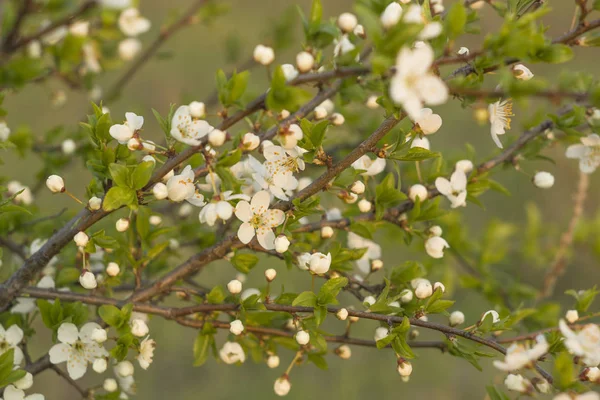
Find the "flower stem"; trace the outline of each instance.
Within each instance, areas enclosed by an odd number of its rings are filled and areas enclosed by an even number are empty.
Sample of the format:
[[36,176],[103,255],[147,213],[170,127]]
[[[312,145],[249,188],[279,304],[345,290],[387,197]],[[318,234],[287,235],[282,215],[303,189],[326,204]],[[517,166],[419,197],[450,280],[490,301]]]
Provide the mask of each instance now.
[[63,192],[73,199],[78,202],[78,203],[83,205],[84,203],[71,193],[67,190],[66,190]]

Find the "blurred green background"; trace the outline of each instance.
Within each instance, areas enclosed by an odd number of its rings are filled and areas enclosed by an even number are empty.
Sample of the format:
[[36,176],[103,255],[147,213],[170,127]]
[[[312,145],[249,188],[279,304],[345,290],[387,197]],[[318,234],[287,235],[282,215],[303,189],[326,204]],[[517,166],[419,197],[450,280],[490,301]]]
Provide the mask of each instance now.
[[[233,38],[240,44],[240,64],[249,57],[257,43],[269,44],[269,26],[296,4],[308,11],[310,1],[229,0],[230,12],[214,21],[210,26],[198,25],[183,29],[160,50],[171,55],[150,62],[136,75],[120,99],[108,105],[115,121],[127,111],[134,111],[146,117],[144,137],[157,138],[158,126],[151,116],[150,107],[165,113],[171,103],[183,103],[207,98],[214,88],[214,73],[219,68],[231,70],[235,63],[226,63],[225,44]],[[395,357],[391,352],[354,347],[351,360],[344,361],[332,355],[328,357],[329,371],[322,371],[311,365],[292,370],[290,399],[363,399],[367,397],[382,399],[403,398],[434,399],[481,399],[485,397],[485,386],[492,382],[501,383],[505,376],[492,367],[488,360],[483,360],[483,373],[479,372],[463,360],[440,354],[437,350],[419,350],[410,383],[402,383],[395,369]],[[273,382],[285,369],[294,354],[283,349],[281,366],[275,370],[248,361],[240,368],[211,360],[199,368],[193,368],[192,345],[197,332],[156,318],[151,321],[151,335],[158,343],[153,364],[148,371],[135,368],[139,399],[199,399],[274,398]],[[514,194],[510,198],[496,192],[488,192],[482,199],[486,210],[473,205],[455,212],[465,214],[470,236],[477,241],[486,226],[492,219],[520,224],[524,222],[526,203],[535,202],[540,207],[544,230],[554,236],[548,247],[555,245],[571,214],[571,198],[577,183],[577,162],[564,159],[564,148],[557,148],[545,154],[556,159],[556,165],[546,162],[524,164],[524,174],[511,171],[498,173],[494,176]],[[57,125],[74,126],[89,109],[88,95],[69,90],[57,81],[28,87],[18,94],[7,96],[8,124],[14,128],[25,123],[40,134]],[[432,150],[444,150],[444,154],[456,155],[464,153],[464,143],[469,142],[477,149],[476,160],[481,161],[497,150],[490,139],[488,126],[480,126],[473,121],[470,111],[462,111],[457,101],[436,109],[444,119],[443,129],[431,138]],[[569,298],[562,294],[567,288],[584,289],[599,280],[598,261],[587,246],[579,245],[568,263],[568,273],[559,282],[555,299],[571,305]],[[598,51],[592,48],[576,49],[575,61],[557,66],[528,65],[537,76],[552,80],[564,69],[597,73]],[[191,0],[142,0],[141,13],[153,21],[153,29],[142,37],[145,45],[157,35],[159,25],[172,11],[185,9]],[[249,276],[245,287],[262,286],[264,269],[274,267],[279,270],[278,282],[285,282],[286,290],[307,290],[307,282],[299,278],[298,270],[287,271],[279,261],[265,259]],[[394,229],[378,236],[384,249],[384,263],[389,266],[400,264],[412,255],[424,258],[419,244],[408,250],[404,244],[398,245]],[[543,19],[552,37],[568,30],[573,10],[573,1],[549,0],[553,11]],[[35,386],[50,399],[77,399],[77,393],[57,379],[53,372],[48,371],[37,377]],[[457,302],[454,308],[465,312],[469,324],[491,306],[474,292],[458,291],[450,294]],[[33,155],[25,160],[8,157],[0,172],[32,185],[32,175],[40,165]],[[535,286],[540,287],[543,270],[526,265],[516,265],[509,257],[496,266]],[[235,272],[228,263],[214,263],[204,270],[198,280],[204,285],[223,284],[234,277]],[[455,45],[478,49],[486,31],[493,31],[502,22],[492,11],[483,9],[482,35],[466,37]],[[534,189],[529,178],[538,168],[554,173],[557,184],[550,190]],[[586,204],[587,219],[595,216],[600,196],[598,187],[600,171],[590,178],[592,188]],[[516,137],[521,131],[519,122],[531,115],[539,104],[533,102],[528,110],[516,104],[513,128],[503,140]],[[276,63],[293,62],[295,53],[300,50],[301,32],[299,18],[295,18],[297,45],[276,55]],[[323,0],[325,15],[333,16],[351,9],[352,1]],[[252,71],[250,90],[258,94],[266,88],[266,73],[258,67]],[[38,201],[52,205],[46,212],[50,214],[65,206],[68,199],[51,198],[44,190],[38,194]],[[72,165],[64,175],[68,182],[84,182],[91,176],[78,165]],[[352,329],[353,335],[370,339],[377,324],[364,320]],[[66,90],[68,97],[65,106],[56,109],[49,106],[50,93],[59,88]],[[34,356],[40,355],[51,343],[41,340],[32,344]],[[100,86],[107,88],[117,79],[119,73],[111,73],[101,79]],[[83,381],[92,385],[100,383],[102,378],[90,371]],[[342,333],[342,323],[328,321],[326,331]],[[458,272],[449,256],[440,265],[450,264],[448,280]],[[437,333],[421,330],[420,339],[442,339]],[[224,343],[226,334],[220,333],[218,343]],[[74,188],[75,193],[83,196],[83,188]],[[439,316],[433,320],[445,323],[445,317]],[[349,303],[356,302],[351,297],[342,297]],[[589,241],[597,243],[598,237],[588,237]]]

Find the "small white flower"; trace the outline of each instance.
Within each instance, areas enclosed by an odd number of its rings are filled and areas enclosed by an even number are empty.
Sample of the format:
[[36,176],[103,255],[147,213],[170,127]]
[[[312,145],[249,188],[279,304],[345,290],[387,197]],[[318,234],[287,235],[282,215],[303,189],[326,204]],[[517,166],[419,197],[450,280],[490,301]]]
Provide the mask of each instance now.
[[366,104],[367,108],[372,109],[377,109],[379,106],[378,101],[377,103],[378,97],[379,96],[373,95],[372,95],[368,97]]
[[380,173],[385,169],[386,165],[386,159],[377,157],[377,158],[373,160],[366,155],[364,155],[361,157],[352,164],[352,167],[357,170],[362,170],[366,171],[361,174],[364,176],[372,176],[376,175]]
[[534,185],[539,188],[546,189],[551,188],[554,184],[555,179],[553,175],[549,172],[541,171],[542,172],[537,172],[534,176],[533,181]]
[[462,206],[466,206],[467,190],[467,179],[466,175],[463,171],[457,170],[451,175],[450,181],[443,177],[436,178],[435,185],[438,191],[448,199],[451,203],[451,207],[454,208]]
[[467,56],[468,56],[470,51],[469,50],[467,47],[460,47],[460,48],[457,53],[458,55]]
[[177,109],[172,118],[171,129],[170,133],[173,138],[180,142],[193,146],[197,146],[202,143],[202,139],[210,133],[214,129],[207,121],[199,119],[193,117],[190,106],[182,105]]
[[411,375],[412,373],[413,368],[411,363],[405,360],[400,361],[399,359],[397,370],[399,374],[403,377],[407,377]]
[[301,330],[296,333],[295,338],[298,344],[299,344],[302,346],[303,346],[309,343],[310,339],[310,336],[308,332]]
[[396,25],[400,21],[402,14],[402,8],[397,2],[393,2],[389,4],[381,15],[380,20],[384,28],[388,29]]
[[425,137],[421,138],[418,137],[414,139],[413,140],[411,144],[411,148],[419,147],[428,150],[430,150],[430,144],[429,139]]
[[363,303],[367,305],[367,307],[369,307],[373,305],[376,301],[375,297],[370,295],[371,296],[367,296],[363,299]]
[[442,118],[438,115],[433,113],[432,109],[428,108],[423,108],[420,112],[419,117],[414,121],[425,135],[429,135],[437,132],[441,128],[442,124]]
[[414,184],[416,185],[412,185],[409,189],[409,197],[414,203],[418,197],[422,203],[424,201],[428,198],[428,191],[426,187],[420,184]]
[[269,368],[273,369],[278,367],[280,363],[280,358],[276,355],[270,355],[267,359],[267,364]]
[[336,316],[339,320],[344,321],[347,319],[348,315],[349,314],[347,309],[345,308],[341,308],[336,312]]
[[343,125],[345,121],[345,117],[340,113],[333,113],[331,116],[331,121],[335,126],[339,126]]
[[358,207],[360,211],[364,213],[369,212],[372,208],[372,203],[369,201],[365,199],[361,199],[358,203]]
[[196,192],[194,183],[195,175],[190,165],[187,165],[179,175],[172,176],[168,181],[166,185],[169,199],[176,202],[179,202],[193,198]]
[[339,40],[334,40],[334,57],[338,57],[348,53],[354,50],[355,49],[355,45],[349,40],[347,35],[343,35]]
[[444,284],[440,282],[435,282],[433,286],[433,290],[436,291],[434,290],[440,289],[442,293],[444,293],[446,289]]
[[377,341],[378,341],[388,336],[389,332],[387,328],[383,327],[379,327],[375,329],[374,340]]
[[314,56],[310,53],[309,53],[305,51],[298,53],[296,56],[296,65],[298,69],[299,72],[304,73],[308,72],[313,68],[315,61]]
[[57,175],[51,175],[47,178],[46,183],[46,185],[51,192],[56,193],[61,193],[65,191],[65,186],[63,178]]
[[324,107],[320,106],[318,106],[314,109],[314,113],[315,119],[320,120],[325,118],[326,116],[327,118],[327,111]]
[[0,141],[6,141],[10,135],[11,131],[10,129],[4,121],[0,121]]
[[23,185],[17,181],[11,181],[7,183],[7,188],[10,195],[15,195],[16,193],[20,193],[14,197],[14,201],[18,203],[23,203],[21,204],[29,205],[33,203],[33,195],[29,187]]
[[444,255],[444,249],[450,247],[446,240],[442,238],[437,236],[429,237],[425,242],[425,248],[428,255],[433,258],[442,258]]
[[238,280],[231,280],[227,285],[228,291],[232,294],[237,294],[241,292],[242,290],[242,283]]
[[275,239],[274,244],[274,246],[277,253],[285,253],[288,249],[290,245],[290,242],[288,238],[284,235],[280,235]]
[[515,371],[525,367],[534,363],[548,351],[549,346],[543,334],[536,337],[536,343],[533,347],[528,348],[521,344],[513,343],[507,350],[504,361],[496,360],[493,363],[496,368],[505,371]]
[[19,326],[15,325],[11,325],[6,331],[2,325],[0,326],[0,354],[4,354],[11,349],[15,350],[14,351],[13,361],[14,365],[20,365],[23,360],[24,356],[22,351],[19,345],[23,338],[24,334],[22,330]]
[[134,372],[134,367],[133,365],[130,361],[126,360],[119,362],[116,366],[116,370],[117,374],[121,377],[127,377],[132,376]]
[[291,389],[291,384],[288,377],[286,376],[282,376],[275,381],[274,386],[274,392],[279,396],[286,396],[289,392]]
[[509,374],[505,379],[504,383],[508,390],[515,391],[520,393],[524,393],[531,392],[533,389],[531,382],[525,378],[521,375]]
[[27,372],[25,376],[15,382],[14,381],[14,386],[18,389],[22,390],[26,390],[32,387],[33,383],[33,376],[31,373]]
[[108,337],[106,329],[105,329],[98,327],[93,330],[91,334],[91,339],[96,342],[99,343],[105,343]]
[[128,218],[119,218],[121,219],[117,220],[115,226],[117,231],[120,232],[124,232],[128,230],[130,225],[130,222]]
[[355,262],[361,272],[366,275],[371,271],[370,260],[379,259],[382,257],[382,251],[380,245],[370,240],[364,238],[352,232],[348,232],[348,248],[356,249],[361,248],[367,248],[367,252],[363,256],[363,257]]
[[24,391],[20,388],[16,387],[16,382],[15,385],[7,385],[4,390],[4,399],[7,400],[44,400],[44,395],[40,394],[32,394],[26,396]]
[[465,321],[465,316],[463,312],[459,311],[453,311],[450,315],[449,320],[450,326],[457,326],[463,324]]
[[125,61],[129,61],[136,57],[136,55],[140,52],[142,48],[142,44],[140,40],[136,38],[128,38],[119,42],[118,49],[119,57]]
[[366,188],[365,184],[361,181],[356,181],[351,185],[350,189],[352,192],[359,195],[364,193]]
[[76,380],[82,377],[87,370],[88,363],[92,363],[99,358],[107,357],[108,353],[102,346],[92,339],[92,332],[96,329],[102,328],[97,323],[87,323],[79,330],[73,323],[64,323],[59,327],[57,336],[60,343],[53,346],[49,351],[50,361],[52,364],[67,363],[67,370],[71,378]]
[[424,299],[430,297],[433,293],[433,288],[430,282],[425,280],[423,281],[422,281],[416,286],[415,291],[415,296],[419,299]]
[[356,27],[358,23],[357,17],[354,14],[347,12],[338,15],[337,23],[342,32],[346,33],[353,32]]
[[[296,148],[297,144],[303,137],[303,132],[300,126],[296,124],[291,124],[283,134],[279,135],[279,140],[281,143],[283,148],[287,150],[292,150]],[[275,146],[276,149],[279,146]]]
[[486,317],[487,315],[491,315],[492,317],[492,321],[494,324],[499,322],[500,321],[500,317],[497,311],[493,310],[487,310],[482,316],[480,320],[481,321],[483,321]]
[[151,24],[149,20],[141,16],[137,8],[129,8],[121,12],[119,17],[118,22],[119,27],[123,33],[127,36],[133,37],[146,32],[150,29]]
[[91,272],[86,270],[79,276],[79,281],[82,287],[86,289],[94,289],[97,287],[97,283],[95,275]]
[[512,67],[514,76],[518,79],[527,81],[528,80],[532,79],[535,75],[531,72],[532,71],[522,64],[518,64]]
[[162,222],[162,217],[158,215],[153,215],[149,217],[149,223],[154,226],[157,226],[161,224]]
[[116,124],[110,127],[109,134],[121,144],[126,144],[133,137],[134,133],[142,128],[144,121],[144,117],[136,115],[137,114],[130,112],[125,113],[126,121],[122,124]]
[[[71,139],[67,139],[62,142],[61,147],[62,152],[66,155],[70,155],[74,153],[77,147],[76,142]],[[0,131],[0,141],[2,135]]]
[[467,174],[472,171],[474,167],[472,162],[469,160],[464,159],[466,160],[459,160],[455,165],[455,169],[464,173]]
[[136,358],[141,368],[145,370],[149,367],[153,360],[154,352],[156,345],[156,341],[147,337],[140,344],[139,353]]
[[351,354],[352,354],[350,347],[347,345],[342,345],[335,349],[335,352],[341,359],[346,360],[351,358]]
[[422,108],[424,103],[430,105],[439,105],[445,103],[448,98],[448,89],[441,79],[429,71],[434,59],[433,49],[426,43],[422,47],[411,49],[405,47],[400,50],[396,62],[396,71],[390,83],[390,97],[396,104],[400,104],[404,109],[412,120],[416,120],[420,117]]
[[118,385],[115,379],[109,378],[105,380],[103,384],[103,389],[110,393],[115,391],[118,389]]
[[242,146],[243,144],[245,150],[250,151],[255,149],[259,147],[260,143],[260,139],[259,136],[249,132],[244,135],[242,139]]
[[118,264],[114,262],[109,262],[106,268],[106,272],[109,276],[113,277],[118,275],[120,271],[120,268]]
[[565,338],[564,343],[570,353],[580,357],[585,365],[593,367],[600,365],[600,327],[594,324],[587,324],[577,333],[571,330],[562,318],[559,322],[559,327],[562,334]]
[[108,364],[107,365],[107,360],[104,358],[99,358],[95,360],[94,360],[92,364],[92,368],[95,372],[99,373],[102,373],[106,371]]
[[575,323],[579,318],[579,316],[578,311],[573,309],[574,310],[568,310],[566,313],[565,317],[567,321],[571,324]]
[[511,117],[515,114],[512,114],[512,102],[509,100],[500,101],[493,103],[488,106],[489,121],[491,125],[491,135],[494,142],[499,148],[504,148],[498,137],[498,135],[504,135],[506,129],[510,129]]
[[436,225],[429,228],[429,233],[433,236],[441,236],[443,232],[442,228],[439,226]]
[[582,144],[570,145],[566,151],[566,158],[579,159],[579,167],[581,172],[588,174],[593,173],[600,165],[600,136],[597,134],[591,134],[580,139]]
[[274,61],[275,56],[274,51],[271,47],[269,47],[262,45],[257,45],[254,50],[253,55],[254,60],[259,63],[266,66],[270,64]]
[[282,224],[285,218],[283,211],[275,209],[269,209],[270,197],[269,193],[265,191],[260,191],[254,195],[250,203],[244,200],[238,202],[235,212],[236,217],[242,221],[242,223],[238,231],[238,237],[242,243],[246,244],[250,242],[256,234],[259,244],[265,249],[270,250],[275,248],[275,235],[272,229]]
[[78,247],[85,247],[87,244],[89,240],[89,239],[88,235],[83,232],[78,232],[74,237],[73,239]]
[[244,331],[244,327],[242,322],[239,320],[235,320],[230,323],[230,332],[235,335],[239,335]]
[[219,353],[220,357],[226,364],[243,363],[245,360],[245,354],[243,349],[239,343],[235,342],[229,342],[229,341],[224,344]]
[[264,274],[265,274],[265,278],[266,278],[268,282],[271,282],[276,278],[277,274],[276,270],[272,268],[268,269],[267,269]]
[[315,274],[320,275],[324,274],[329,271],[331,263],[331,253],[325,254],[318,252],[311,254],[309,262],[309,270]]
[[145,321],[141,319],[133,319],[131,322],[131,331],[134,336],[140,337],[144,337],[149,333],[149,329]]

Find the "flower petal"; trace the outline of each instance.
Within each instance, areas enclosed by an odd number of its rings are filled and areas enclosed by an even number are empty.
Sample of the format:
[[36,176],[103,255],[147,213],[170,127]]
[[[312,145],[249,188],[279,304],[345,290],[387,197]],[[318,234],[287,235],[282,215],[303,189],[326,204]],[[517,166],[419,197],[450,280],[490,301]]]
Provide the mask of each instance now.
[[92,338],[92,334],[95,329],[102,329],[102,327],[98,324],[94,322],[89,322],[82,326],[80,330],[79,335],[80,338],[84,343],[88,343],[93,342],[91,336]]
[[59,327],[57,336],[59,341],[63,343],[70,344],[74,344],[78,340],[79,334],[77,327],[71,323],[64,323]]
[[442,177],[438,177],[435,182],[436,189],[442,194],[442,195],[447,196],[452,193],[452,187],[450,181],[447,179]]
[[7,329],[6,334],[6,342],[12,346],[15,346],[21,342],[23,338],[23,333],[22,329],[18,326],[17,325],[13,325]]
[[284,222],[285,218],[285,213],[281,210],[275,209],[271,209],[273,210],[267,210],[263,218],[267,226],[271,227],[275,227],[280,225]]
[[238,230],[238,237],[241,242],[245,244],[249,243],[253,238],[255,234],[255,230],[254,229],[249,223],[245,222],[240,225],[240,226]]
[[251,201],[251,206],[253,214],[260,214],[264,213],[268,209],[270,201],[270,194],[266,191],[260,191],[254,195]]
[[71,352],[71,348],[69,345],[62,343],[58,343],[52,347],[49,351],[50,362],[53,364],[58,364],[67,361],[69,356]]
[[76,380],[84,376],[87,370],[87,364],[88,364],[87,360],[80,356],[74,357],[72,353],[67,362],[67,370],[71,379]]
[[275,238],[275,234],[270,228],[262,227],[258,229],[257,236],[258,241],[261,246],[267,250],[271,250],[275,248],[274,242]]
[[238,202],[236,206],[235,213],[236,217],[240,220],[245,223],[249,222],[252,217],[252,213],[250,204],[246,201],[242,200],[243,201]]

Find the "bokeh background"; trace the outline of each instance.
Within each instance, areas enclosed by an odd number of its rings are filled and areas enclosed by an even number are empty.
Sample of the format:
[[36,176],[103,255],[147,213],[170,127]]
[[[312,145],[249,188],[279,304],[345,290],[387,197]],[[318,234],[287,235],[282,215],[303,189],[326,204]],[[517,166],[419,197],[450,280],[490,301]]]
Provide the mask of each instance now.
[[[214,73],[219,67],[230,71],[236,63],[227,62],[226,42],[237,41],[240,53],[239,65],[249,58],[255,45],[269,42],[269,26],[296,5],[308,11],[310,1],[260,0],[229,0],[230,12],[207,25],[197,25],[182,30],[161,49],[163,56],[150,61],[136,75],[121,98],[108,104],[115,121],[128,110],[146,116],[145,136],[158,138],[158,126],[151,116],[150,107],[165,113],[170,104],[206,99],[214,88]],[[437,350],[422,350],[414,363],[414,372],[409,383],[402,383],[395,369],[395,360],[392,352],[356,347],[349,362],[332,355],[328,357],[329,371],[322,371],[311,365],[293,369],[291,399],[381,399],[404,398],[431,399],[481,399],[485,397],[485,386],[492,382],[501,383],[504,377],[483,359],[483,372],[479,372],[463,360],[440,354]],[[152,336],[158,343],[154,363],[148,371],[136,370],[139,399],[264,399],[275,398],[272,387],[274,381],[283,371],[294,354],[282,350],[280,368],[274,370],[248,361],[242,366],[229,366],[211,359],[201,368],[193,368],[192,345],[197,332],[156,318],[150,324]],[[575,190],[578,172],[576,162],[564,159],[564,148],[557,148],[544,153],[556,159],[556,164],[542,162],[524,164],[524,173],[499,172],[494,176],[514,194],[510,198],[496,192],[489,192],[482,197],[485,209],[472,205],[456,212],[463,213],[473,241],[479,240],[487,224],[494,220],[522,224],[526,218],[526,205],[532,201],[539,206],[545,232],[554,237],[548,248],[558,242],[558,237],[571,215],[571,197]],[[73,127],[89,109],[88,94],[70,90],[57,82],[47,82],[6,97],[9,126],[28,125],[40,136],[51,128],[60,125]],[[479,162],[497,151],[490,139],[488,127],[475,123],[470,111],[462,111],[457,101],[437,109],[444,121],[443,129],[431,138],[433,151],[443,149],[445,154],[461,154],[467,141],[477,149],[476,158]],[[597,235],[580,240],[568,263],[568,273],[559,282],[555,298],[566,305],[572,303],[563,293],[567,288],[585,289],[597,282],[600,275],[598,260],[588,244],[598,243]],[[528,65],[537,76],[553,80],[565,69],[597,73],[598,52],[593,48],[576,49],[576,60],[559,66]],[[153,29],[142,37],[145,45],[156,36],[161,22],[175,10],[182,10],[190,4],[191,0],[142,0],[140,11],[154,22]],[[306,290],[308,283],[299,277],[298,271],[287,271],[280,261],[265,259],[250,274],[245,287],[262,286],[264,269],[276,267],[287,290]],[[391,229],[377,238],[384,248],[383,258],[386,265],[397,265],[414,255],[424,258],[418,244],[408,249]],[[552,37],[567,30],[572,18],[573,1],[549,0],[552,12],[543,19]],[[32,185],[32,175],[41,164],[34,155],[24,159],[7,157],[0,173]],[[52,371],[46,371],[36,379],[36,386],[48,399],[77,399],[77,393],[57,379]],[[465,311],[467,322],[473,322],[490,306],[479,294],[459,290],[451,294],[457,301],[455,308]],[[540,286],[543,269],[523,264],[518,265],[509,257],[496,266],[535,286]],[[198,279],[203,285],[224,284],[236,274],[228,263],[215,263],[203,271]],[[491,10],[483,9],[482,34],[466,36],[456,45],[478,49],[485,33],[498,27],[501,21]],[[557,184],[550,190],[534,189],[529,177],[538,169],[548,170],[556,176]],[[589,179],[592,187],[586,205],[586,221],[596,216],[600,194],[598,187],[600,170]],[[540,104],[532,103],[530,108],[516,105],[514,111],[517,116],[507,137],[516,137],[521,130],[521,122],[530,118]],[[299,18],[294,18],[297,45],[276,55],[276,62],[293,62],[295,53],[300,50],[301,30]],[[334,16],[353,7],[350,0],[323,0],[325,15]],[[266,72],[254,67],[249,90],[258,94],[266,88]],[[68,182],[84,182],[91,176],[79,165],[72,164],[64,175]],[[42,190],[37,201],[49,204],[48,215],[58,210],[69,200],[52,198]],[[49,98],[55,89],[64,89],[69,97],[62,108],[49,107]],[[362,322],[352,330],[355,336],[371,338],[376,325],[372,322]],[[40,338],[32,347],[34,355],[41,355],[51,343]],[[101,79],[100,86],[107,88],[117,79],[119,73],[111,73]],[[342,324],[329,321],[325,329],[331,332],[342,332]],[[97,385],[101,380],[91,371],[83,382]],[[420,330],[422,339],[441,339],[440,335]],[[218,343],[225,342],[225,333],[220,333]],[[458,270],[450,266],[449,275],[456,275]],[[82,187],[73,189],[78,194],[84,194]],[[344,136],[344,129],[335,130]],[[446,322],[439,315],[435,320]]]

